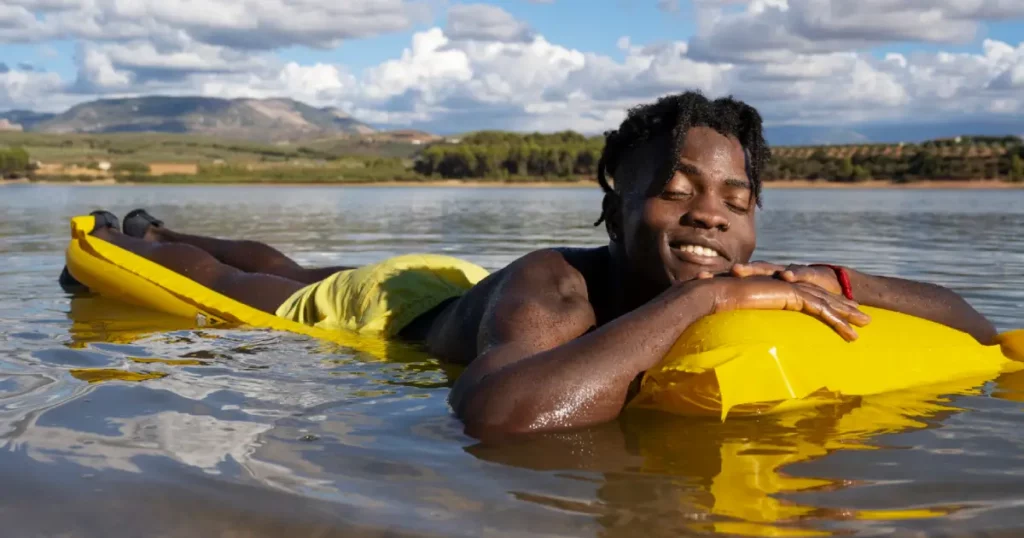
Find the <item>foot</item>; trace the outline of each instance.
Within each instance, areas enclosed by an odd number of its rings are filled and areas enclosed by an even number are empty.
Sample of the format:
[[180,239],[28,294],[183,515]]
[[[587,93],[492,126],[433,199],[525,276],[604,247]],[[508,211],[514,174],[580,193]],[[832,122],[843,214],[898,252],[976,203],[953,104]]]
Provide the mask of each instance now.
[[[90,213],[95,219],[94,233],[101,230],[111,230],[120,231],[120,224],[117,217],[108,211],[98,210]],[[88,288],[76,280],[69,272],[66,265],[62,271],[58,279],[59,284],[64,291],[69,294],[80,294],[88,292]]]
[[149,214],[145,209],[135,209],[126,215],[123,222],[124,229],[124,233],[129,236],[151,241],[159,241],[158,232],[163,226],[163,222]]

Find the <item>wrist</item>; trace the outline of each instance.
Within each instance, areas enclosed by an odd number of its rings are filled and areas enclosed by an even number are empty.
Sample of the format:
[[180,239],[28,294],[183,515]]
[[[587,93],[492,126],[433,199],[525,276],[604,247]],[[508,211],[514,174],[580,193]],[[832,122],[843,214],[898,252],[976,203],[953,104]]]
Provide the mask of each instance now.
[[713,278],[688,281],[678,286],[676,297],[686,302],[687,310],[696,313],[701,317],[713,314],[718,310],[722,280]]
[[855,300],[853,290],[851,275],[854,271],[841,266],[830,264],[812,264],[812,266],[827,268],[833,272],[840,289],[840,294],[852,301]]

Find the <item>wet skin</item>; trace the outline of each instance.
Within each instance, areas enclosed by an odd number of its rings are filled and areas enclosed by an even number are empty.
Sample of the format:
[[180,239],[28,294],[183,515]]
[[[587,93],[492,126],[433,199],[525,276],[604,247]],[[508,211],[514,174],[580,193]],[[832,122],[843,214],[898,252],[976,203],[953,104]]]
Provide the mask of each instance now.
[[[742,149],[737,140],[707,128],[692,128],[675,160],[663,158],[671,153],[668,139],[654,140],[634,150],[612,175],[624,179],[620,197],[606,199],[609,246],[591,250],[553,250],[533,252],[490,277],[435,317],[423,335],[430,349],[442,357],[470,363],[454,387],[449,401],[471,435],[483,437],[525,432],[566,429],[608,421],[617,416],[627,401],[636,378],[662,358],[686,328],[705,315],[735,309],[797,310],[821,319],[849,341],[856,338],[855,327],[870,322],[854,302],[842,297],[833,271],[816,267],[748,263],[756,245],[755,209]],[[859,303],[921,316],[968,332],[986,344],[995,336],[991,324],[957,295],[939,286],[866,275],[850,270]]]
[[[532,252],[485,279],[460,298],[446,302],[414,321],[400,336],[421,343],[440,359],[469,365],[451,391],[450,403],[471,436],[486,438],[529,432],[571,429],[612,420],[622,411],[640,374],[660,361],[687,327],[707,314],[738,309],[792,310],[816,317],[850,341],[869,319],[857,308],[860,304],[907,313],[965,331],[987,345],[996,337],[992,325],[955,293],[938,286],[848,271],[857,303],[842,297],[833,271],[819,267],[748,263],[756,245],[756,208],[740,142],[706,127],[693,127],[677,153],[668,137],[652,139],[631,150],[612,174],[620,183],[619,195],[605,197],[607,246],[594,249],[553,249]],[[207,238],[151,228],[144,238],[130,237],[105,228],[95,234],[246,304],[271,312],[296,290],[341,268],[305,269],[271,247],[255,242]]]

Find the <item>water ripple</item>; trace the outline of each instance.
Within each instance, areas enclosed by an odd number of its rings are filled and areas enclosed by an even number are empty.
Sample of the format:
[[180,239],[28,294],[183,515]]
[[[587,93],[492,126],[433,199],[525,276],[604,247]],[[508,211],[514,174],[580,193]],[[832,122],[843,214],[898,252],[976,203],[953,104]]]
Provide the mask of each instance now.
[[[1021,531],[1024,376],[1009,376],[964,395],[927,402],[911,422],[882,437],[843,426],[878,403],[853,402],[792,423],[777,419],[725,423],[632,416],[608,425],[500,447],[482,446],[462,434],[445,401],[454,370],[412,350],[397,351],[388,362],[293,335],[254,331],[196,329],[183,322],[85,300],[69,301],[54,284],[63,262],[68,218],[102,206],[121,215],[139,205],[195,233],[262,239],[309,264],[364,264],[390,255],[427,250],[460,256],[494,270],[536,247],[601,244],[604,231],[593,226],[602,195],[595,190],[168,187],[105,188],[10,186],[0,192],[0,438],[5,530],[13,535],[109,536],[158,535],[332,536],[633,535],[639,527],[647,536],[809,530],[870,535],[886,532],[941,534]],[[1003,329],[1024,327],[1024,192],[769,191],[759,221],[759,258],[783,262],[831,261],[873,272],[937,282],[959,291]]]

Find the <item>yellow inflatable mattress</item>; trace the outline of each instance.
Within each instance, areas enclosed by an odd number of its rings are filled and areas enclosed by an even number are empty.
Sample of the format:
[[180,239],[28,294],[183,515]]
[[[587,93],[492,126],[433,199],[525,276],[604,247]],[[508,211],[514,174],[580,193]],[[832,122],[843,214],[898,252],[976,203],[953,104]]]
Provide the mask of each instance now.
[[[768,311],[735,311],[707,317],[690,327],[660,364],[645,374],[638,396],[629,405],[634,408],[656,409],[679,414],[714,416],[767,414],[805,408],[850,397],[879,394],[969,379],[988,379],[1024,368],[1024,330],[1001,334],[1000,345],[983,346],[966,334],[929,321],[889,311],[865,308],[873,323],[858,330],[861,338],[849,344],[822,322],[800,313]],[[71,220],[71,239],[66,255],[70,274],[98,295],[195,321],[197,325],[231,324],[285,331],[311,336],[387,359],[390,342],[343,331],[326,331],[265,313],[217,293],[181,275],[90,235],[95,223],[91,215]]]

